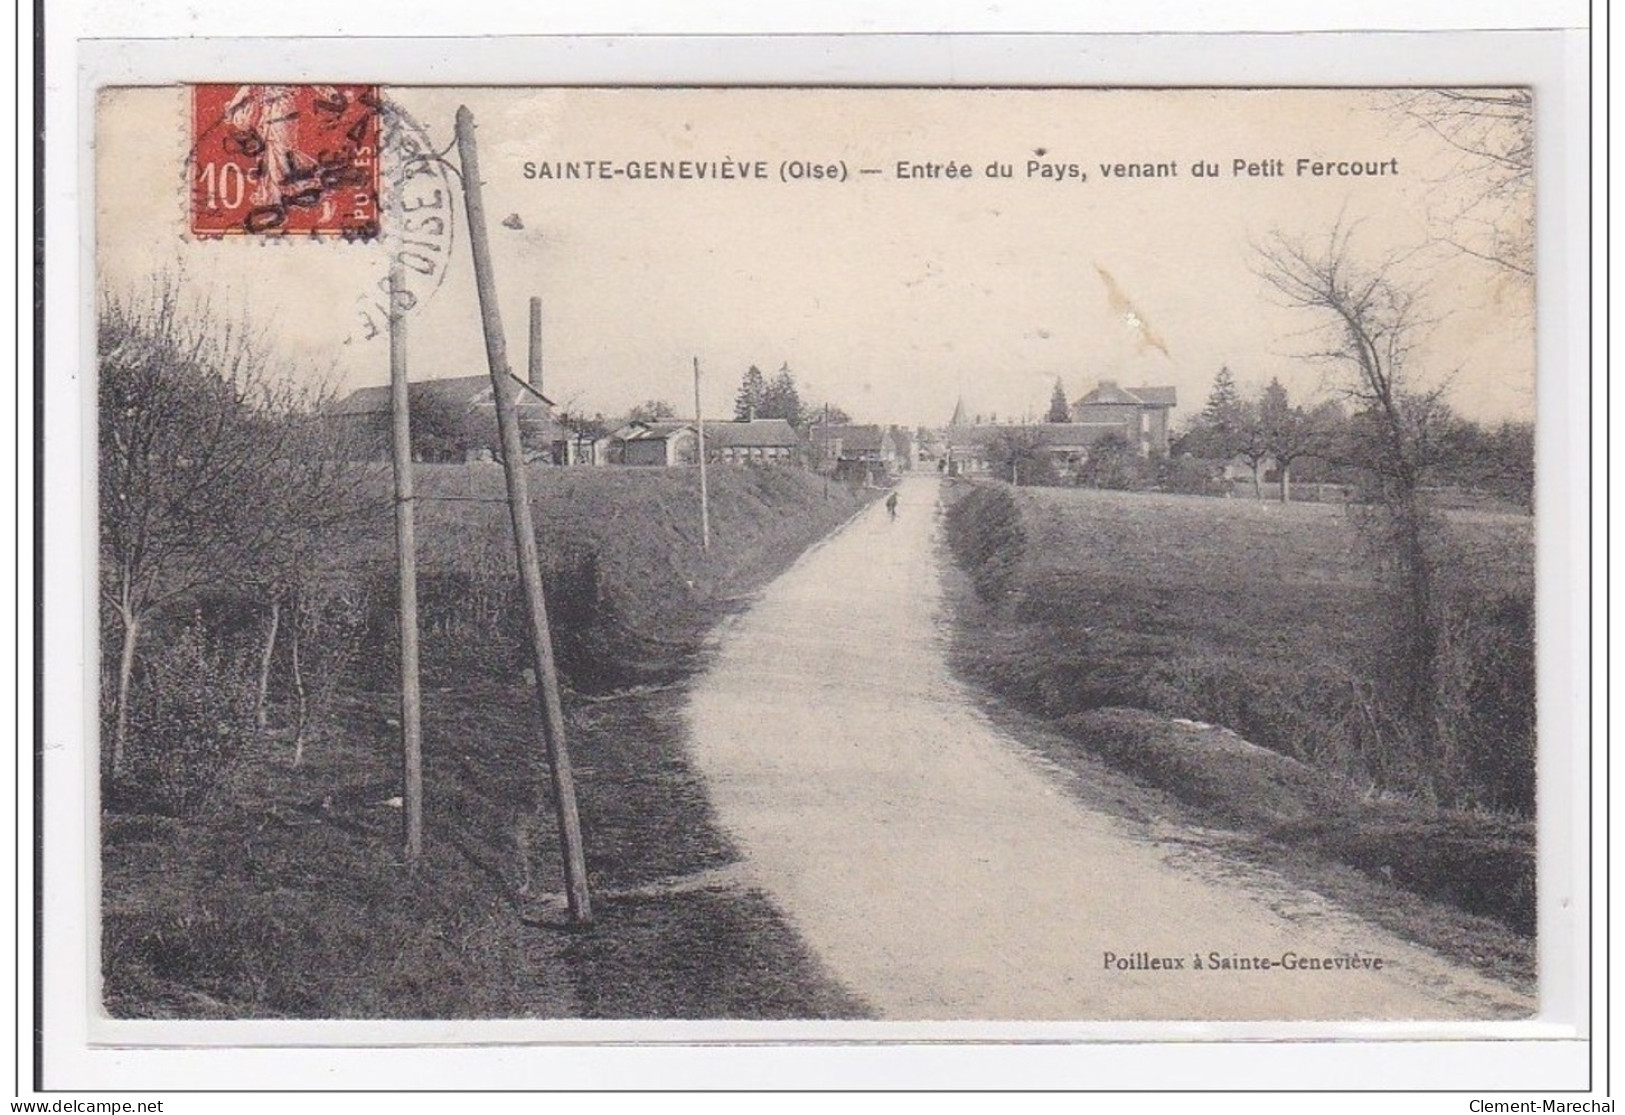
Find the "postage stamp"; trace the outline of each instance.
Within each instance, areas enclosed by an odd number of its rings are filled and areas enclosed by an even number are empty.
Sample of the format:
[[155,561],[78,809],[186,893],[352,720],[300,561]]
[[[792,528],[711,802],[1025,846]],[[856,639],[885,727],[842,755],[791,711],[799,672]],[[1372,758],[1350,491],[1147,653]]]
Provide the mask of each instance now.
[[193,86],[190,231],[195,235],[292,234],[370,238],[379,231],[379,92],[375,85],[225,85]]

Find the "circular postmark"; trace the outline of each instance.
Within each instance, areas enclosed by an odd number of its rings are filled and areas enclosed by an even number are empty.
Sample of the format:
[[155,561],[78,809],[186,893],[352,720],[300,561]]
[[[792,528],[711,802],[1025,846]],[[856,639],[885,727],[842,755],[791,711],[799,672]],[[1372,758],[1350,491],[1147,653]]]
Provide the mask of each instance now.
[[381,100],[379,150],[382,230],[380,238],[390,261],[375,283],[359,295],[356,303],[357,327],[350,340],[368,341],[387,331],[391,305],[390,272],[398,272],[403,282],[393,295],[395,312],[410,314],[432,297],[444,282],[455,243],[457,185],[452,181],[450,165],[434,146],[426,128],[393,101]]
[[280,85],[220,84],[192,86],[189,123],[192,141],[186,157],[188,230],[196,240],[252,239],[265,244],[321,239],[384,249],[388,263],[357,294],[354,308],[356,324],[346,341],[368,340],[387,332],[391,300],[390,273],[396,263],[403,282],[393,295],[396,311],[408,315],[434,295],[443,283],[455,241],[457,189],[449,165],[423,125],[374,85]]

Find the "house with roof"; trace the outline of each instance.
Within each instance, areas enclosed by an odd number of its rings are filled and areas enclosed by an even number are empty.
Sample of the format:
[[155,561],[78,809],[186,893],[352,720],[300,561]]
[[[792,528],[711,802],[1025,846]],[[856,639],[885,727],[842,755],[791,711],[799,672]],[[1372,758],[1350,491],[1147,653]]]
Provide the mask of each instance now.
[[948,426],[942,439],[942,454],[939,460],[939,467],[951,476],[988,472],[989,468],[991,440],[998,428],[967,423]]
[[950,426],[946,432],[943,469],[953,475],[996,474],[1007,467],[1013,445],[1019,445],[1049,459],[1062,477],[1076,474],[1086,461],[1092,446],[1108,435],[1127,436],[1127,427],[1120,421],[1101,422],[992,424]]
[[[407,388],[412,424],[413,456],[420,461],[461,461],[488,458],[497,451],[496,399],[489,374],[414,381]],[[391,387],[384,385],[361,388],[334,402],[322,413],[322,421],[341,438],[349,455],[357,459],[387,459],[391,451]],[[509,382],[527,458],[561,464],[566,462],[568,434],[557,415],[554,403],[527,381],[511,376]]]
[[619,426],[600,441],[601,452],[595,453],[595,459],[611,465],[670,467],[698,464],[698,436],[694,423],[677,420],[636,420]]
[[1109,434],[1120,435],[1143,456],[1168,453],[1169,412],[1176,404],[1176,390],[1172,387],[1137,387],[1126,390],[1111,380],[1102,380],[1096,387],[1071,405],[1071,422],[1011,424],[982,423],[970,418],[961,398],[943,435],[940,468],[953,475],[993,472],[1008,457],[1012,438],[1048,457],[1062,475],[1076,474],[1088,457],[1091,447]]
[[[698,464],[699,444],[698,426],[691,420],[640,421],[624,423],[600,442],[595,458],[609,464],[671,467]],[[803,457],[801,437],[785,419],[758,419],[743,421],[703,423],[707,462],[756,464],[769,463],[784,464],[799,463]]]
[[1177,404],[1176,388],[1169,386],[1140,386],[1126,389],[1112,380],[1101,380],[1097,386],[1071,405],[1072,424],[1093,425],[1111,424],[1120,427],[1142,456],[1166,455],[1169,447],[1170,412]]
[[766,463],[784,464],[799,463],[805,458],[803,438],[787,420],[780,418],[754,418],[747,421],[704,422],[705,446],[708,461],[757,464]]
[[887,433],[892,443],[896,469],[905,471],[915,469],[919,456],[919,448],[915,431],[909,427],[900,425],[893,425],[888,427]]
[[819,469],[845,479],[876,480],[898,469],[897,445],[890,429],[877,424],[832,424],[814,426],[810,432],[813,455]]

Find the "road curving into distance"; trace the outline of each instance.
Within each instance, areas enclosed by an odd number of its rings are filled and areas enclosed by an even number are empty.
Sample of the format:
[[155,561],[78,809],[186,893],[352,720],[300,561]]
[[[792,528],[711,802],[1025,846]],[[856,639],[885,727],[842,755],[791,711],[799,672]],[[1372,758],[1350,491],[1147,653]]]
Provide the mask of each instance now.
[[745,877],[772,897],[831,972],[886,1020],[1430,1020],[1527,1017],[1536,1009],[1531,999],[1319,901],[1285,902],[1249,883],[1176,863],[1169,849],[1074,800],[1056,773],[988,720],[949,671],[937,530],[939,480],[904,480],[896,522],[878,502],[800,560],[720,633],[714,663],[693,688],[689,713],[694,753],[721,821],[745,855]]

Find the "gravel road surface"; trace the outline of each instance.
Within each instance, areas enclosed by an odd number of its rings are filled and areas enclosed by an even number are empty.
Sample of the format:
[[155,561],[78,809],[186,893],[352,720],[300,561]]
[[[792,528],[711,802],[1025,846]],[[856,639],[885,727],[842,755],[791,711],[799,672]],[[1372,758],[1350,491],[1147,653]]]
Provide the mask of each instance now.
[[694,752],[723,825],[745,854],[744,878],[770,895],[829,969],[882,1018],[918,1020],[1202,1020],[1447,1019],[1527,1016],[1536,1005],[1525,996],[1373,927],[1312,895],[1284,895],[1238,874],[1204,871],[1123,821],[1089,810],[1068,792],[1060,775],[989,721],[947,667],[948,630],[941,585],[939,480],[904,480],[895,522],[877,502],[791,568],[721,631],[713,665],[694,687],[689,710]]

